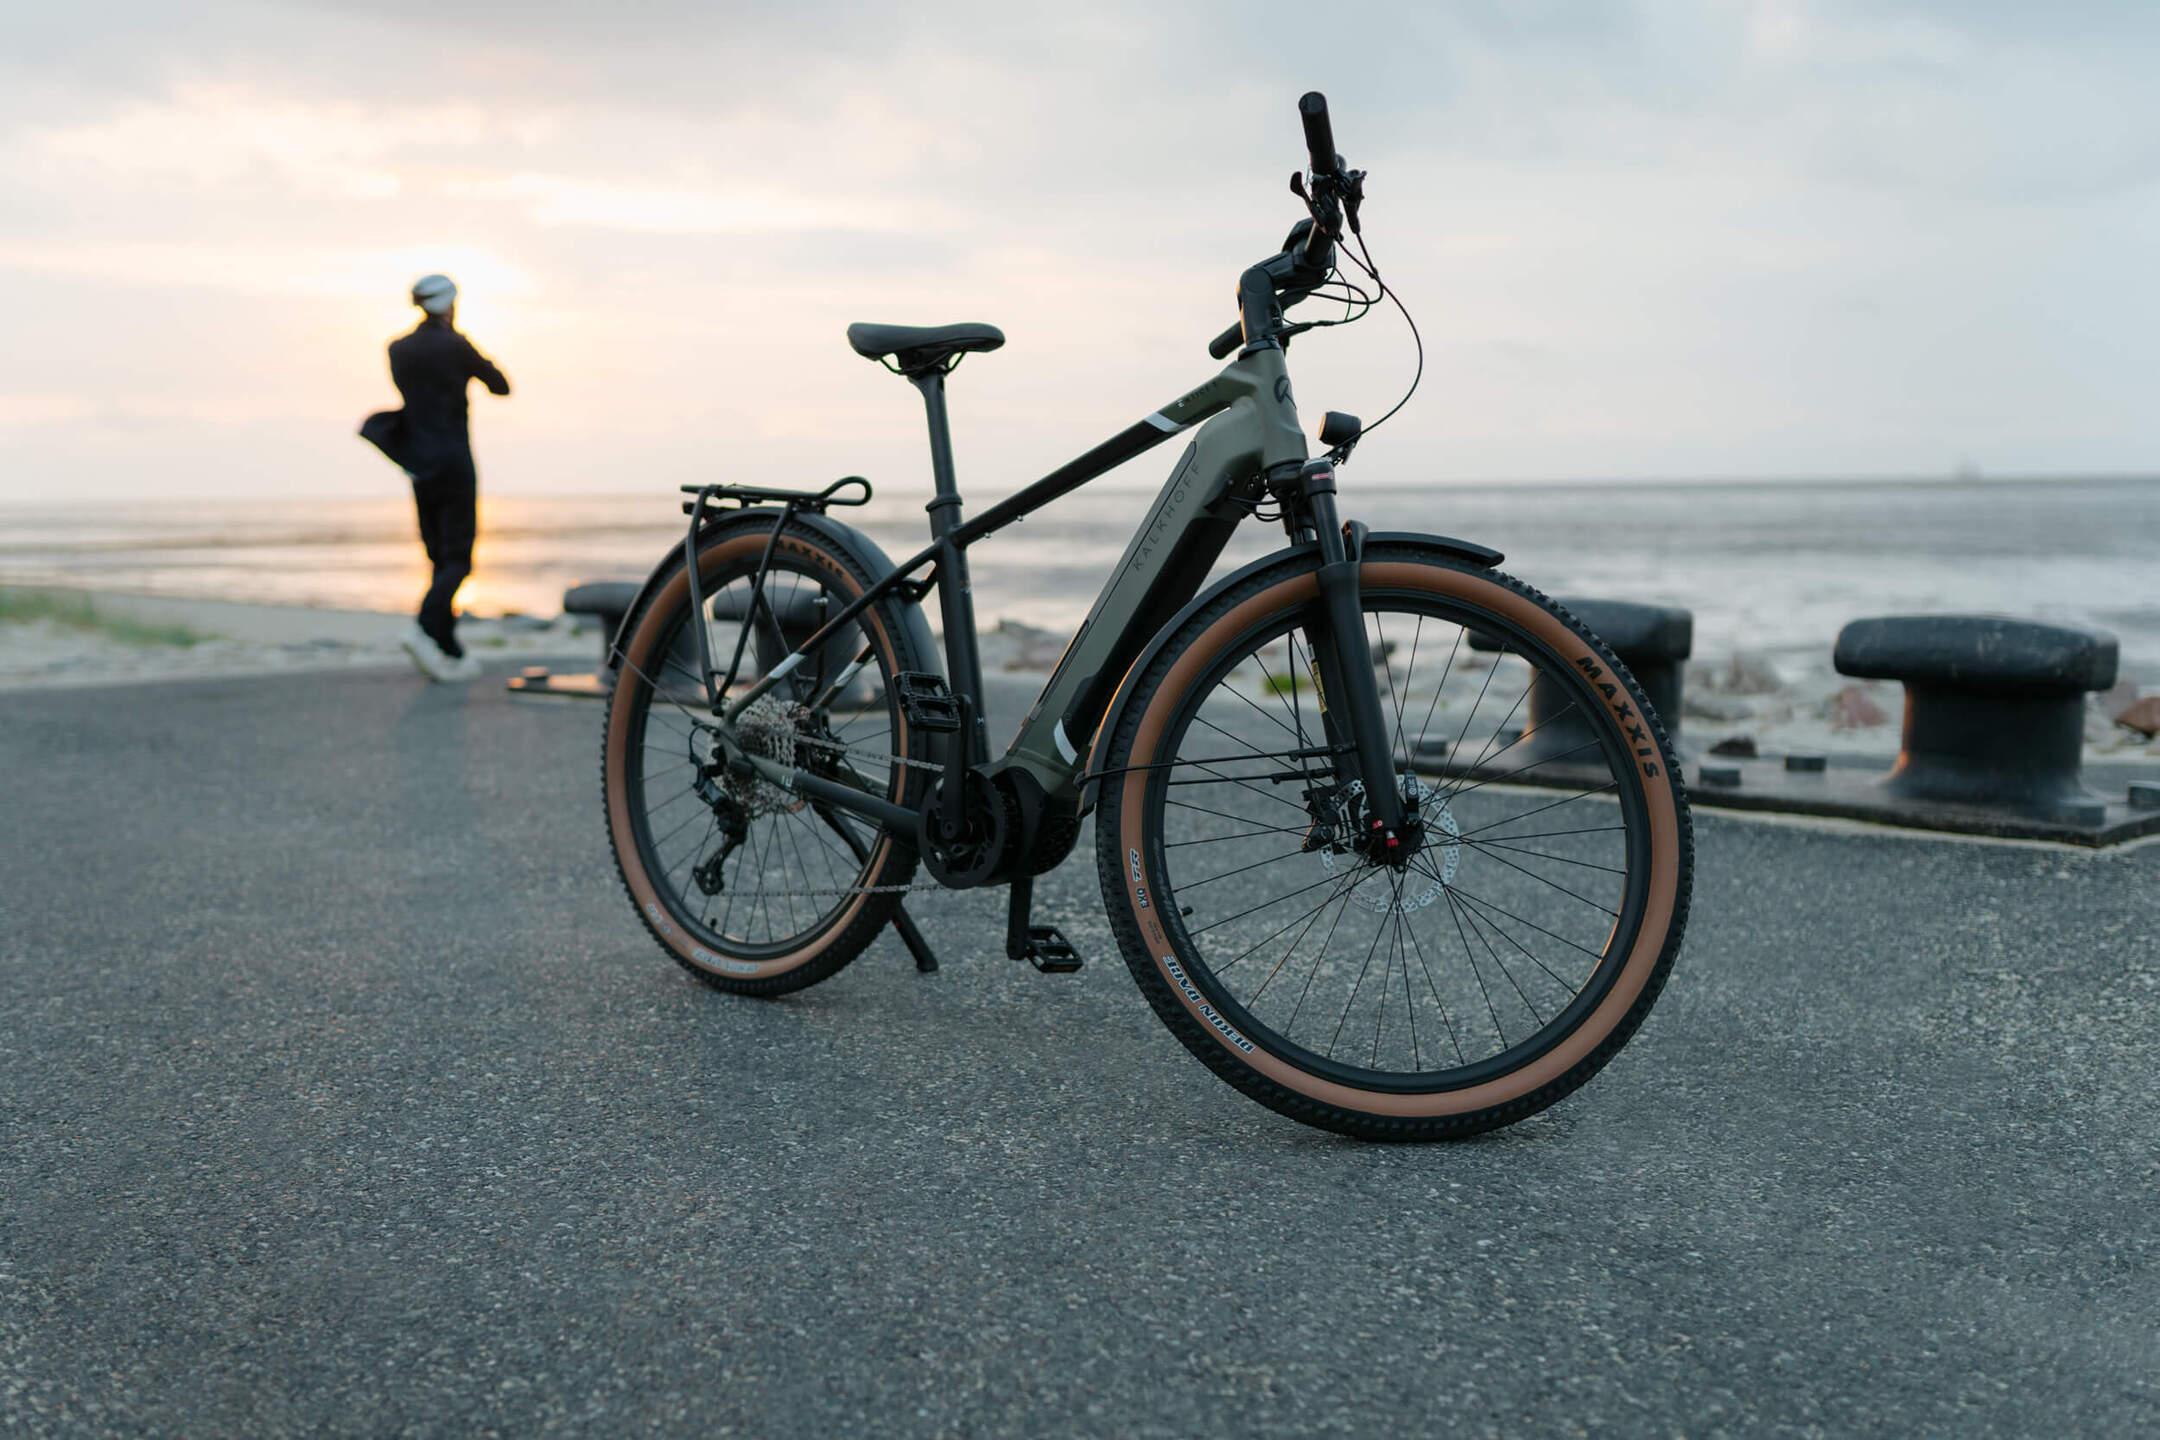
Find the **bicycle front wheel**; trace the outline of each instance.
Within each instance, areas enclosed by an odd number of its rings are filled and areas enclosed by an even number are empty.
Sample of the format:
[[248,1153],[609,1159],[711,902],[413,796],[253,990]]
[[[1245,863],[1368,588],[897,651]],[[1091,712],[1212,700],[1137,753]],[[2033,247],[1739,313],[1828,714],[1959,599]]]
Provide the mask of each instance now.
[[1329,724],[1311,656],[1319,590],[1309,560],[1289,559],[1232,587],[1188,620],[1138,678],[1107,752],[1096,839],[1104,897],[1129,968],[1163,1022],[1216,1074],[1276,1111],[1316,1126],[1371,1139],[1453,1138],[1511,1123],[1555,1103],[1606,1065],[1651,1009],[1681,942],[1688,902],[1693,841],[1669,743],[1636,684],[1610,652],[1559,606],[1504,575],[1455,563],[1416,545],[1373,545],[1362,559],[1361,582],[1371,664],[1392,735],[1393,772],[1413,822],[1394,848],[1372,839],[1356,754]]

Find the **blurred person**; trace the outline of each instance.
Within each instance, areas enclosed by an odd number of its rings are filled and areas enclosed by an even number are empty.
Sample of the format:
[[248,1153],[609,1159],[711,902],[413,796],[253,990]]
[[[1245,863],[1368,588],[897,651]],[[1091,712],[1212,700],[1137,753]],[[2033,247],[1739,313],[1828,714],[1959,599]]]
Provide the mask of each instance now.
[[415,624],[400,641],[422,673],[437,681],[469,680],[479,673],[478,659],[467,655],[455,635],[454,595],[471,573],[476,526],[477,475],[469,436],[467,386],[475,378],[497,397],[511,393],[506,376],[455,327],[457,288],[448,277],[433,273],[413,283],[411,300],[424,314],[413,331],[389,343],[390,374],[403,400],[403,409],[369,415],[359,432],[406,472],[412,482],[420,537],[432,569],[431,583],[419,606]]

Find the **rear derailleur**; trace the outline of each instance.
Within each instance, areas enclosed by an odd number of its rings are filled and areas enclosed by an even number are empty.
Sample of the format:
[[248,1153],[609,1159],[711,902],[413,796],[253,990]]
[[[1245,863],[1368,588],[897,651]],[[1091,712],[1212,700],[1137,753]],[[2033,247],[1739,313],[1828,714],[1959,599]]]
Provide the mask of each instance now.
[[724,865],[746,839],[751,819],[780,809],[799,810],[804,802],[757,775],[744,756],[746,748],[821,776],[835,777],[843,767],[842,748],[824,715],[798,706],[774,708],[754,715],[752,725],[733,735],[716,727],[700,726],[692,738],[690,760],[697,767],[691,789],[713,812],[721,845],[691,870],[692,880],[706,896],[724,892]]
[[723,870],[726,862],[735,850],[746,841],[748,829],[748,816],[718,784],[718,775],[725,770],[725,759],[716,760],[700,766],[692,789],[713,811],[721,842],[717,849],[692,869],[692,879],[702,893],[709,897],[722,893],[725,887]]

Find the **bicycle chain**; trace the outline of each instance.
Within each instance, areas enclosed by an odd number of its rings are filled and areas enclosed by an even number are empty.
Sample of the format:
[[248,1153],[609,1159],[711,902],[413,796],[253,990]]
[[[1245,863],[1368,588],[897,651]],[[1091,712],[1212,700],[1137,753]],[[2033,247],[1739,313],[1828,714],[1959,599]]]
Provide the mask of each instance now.
[[880,752],[861,752],[855,750],[844,742],[802,735],[798,735],[796,744],[840,751],[865,758],[881,760],[894,764],[941,774],[944,768],[941,763],[922,760]]

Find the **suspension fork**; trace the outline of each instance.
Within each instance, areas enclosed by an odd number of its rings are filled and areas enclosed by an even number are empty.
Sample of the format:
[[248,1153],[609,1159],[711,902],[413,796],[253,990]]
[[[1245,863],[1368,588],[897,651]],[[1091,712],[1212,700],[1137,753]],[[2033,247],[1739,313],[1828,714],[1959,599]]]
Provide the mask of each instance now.
[[1339,521],[1333,461],[1323,459],[1304,463],[1296,477],[1301,508],[1313,526],[1322,563],[1317,575],[1321,596],[1308,635],[1320,681],[1322,717],[1331,743],[1351,742],[1355,747],[1358,778],[1363,782],[1366,815],[1390,836],[1404,829],[1406,815],[1398,782],[1390,729],[1375,674],[1363,619],[1360,582],[1364,527]]

